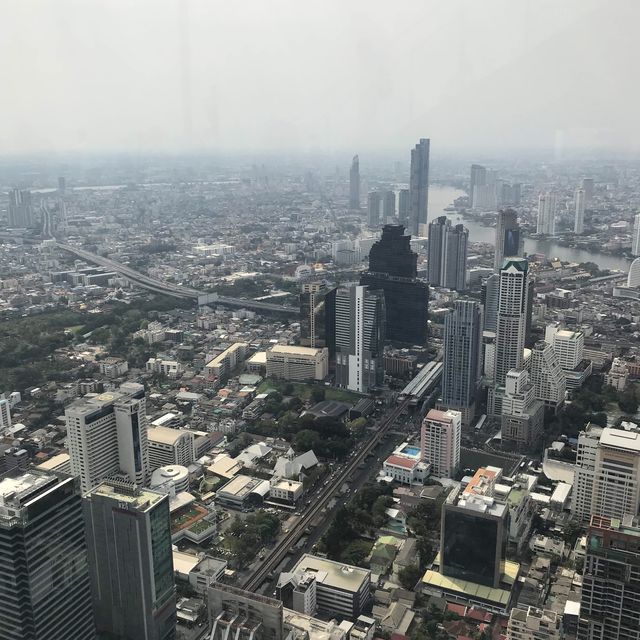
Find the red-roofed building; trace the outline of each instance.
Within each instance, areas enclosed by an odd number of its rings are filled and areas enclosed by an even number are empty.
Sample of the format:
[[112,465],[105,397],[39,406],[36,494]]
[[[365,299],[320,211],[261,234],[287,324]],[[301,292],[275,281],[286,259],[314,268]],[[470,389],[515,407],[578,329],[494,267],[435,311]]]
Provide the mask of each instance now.
[[471,607],[467,610],[465,617],[476,622],[490,624],[493,619],[493,614],[485,610],[477,608]]
[[447,611],[455,614],[463,618],[466,613],[467,607],[463,605],[454,603],[447,603]]
[[428,475],[429,465],[408,457],[396,455],[391,455],[384,461],[383,466],[384,474],[396,481],[407,484],[422,483]]

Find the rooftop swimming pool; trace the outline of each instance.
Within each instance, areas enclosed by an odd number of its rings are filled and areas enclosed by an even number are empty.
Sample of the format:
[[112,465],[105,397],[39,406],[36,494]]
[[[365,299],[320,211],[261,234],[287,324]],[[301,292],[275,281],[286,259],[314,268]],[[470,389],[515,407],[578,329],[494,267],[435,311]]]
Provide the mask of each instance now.
[[418,447],[410,446],[406,446],[401,450],[401,454],[402,453],[409,456],[417,456],[420,454],[420,450]]

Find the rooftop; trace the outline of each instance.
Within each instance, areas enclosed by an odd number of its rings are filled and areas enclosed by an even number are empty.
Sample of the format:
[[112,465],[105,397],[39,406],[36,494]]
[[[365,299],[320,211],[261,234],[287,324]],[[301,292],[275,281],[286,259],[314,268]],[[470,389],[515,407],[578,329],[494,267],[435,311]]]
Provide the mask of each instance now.
[[119,506],[127,505],[136,510],[143,512],[148,510],[155,506],[162,500],[167,498],[166,494],[142,488],[135,489],[119,483],[104,482],[93,489],[86,495],[89,497],[96,496],[108,498],[118,502]]
[[602,432],[600,439],[600,444],[606,446],[638,452],[640,452],[640,433],[637,432],[627,431],[621,429],[605,428]]
[[305,554],[300,559],[292,571],[307,571],[315,573],[317,582],[346,591],[354,593],[358,591],[363,583],[370,580],[371,571],[361,568],[317,557],[309,554]]
[[149,427],[147,433],[149,441],[172,445],[179,441],[182,436],[189,433],[188,431],[161,426],[156,426],[154,427]]
[[30,471],[16,477],[9,477],[5,478],[0,481],[0,506],[7,506],[15,508],[20,508],[24,505],[41,490],[50,484],[57,484],[58,477],[51,474],[33,471]]
[[414,469],[418,463],[415,459],[396,455],[392,455],[385,460],[385,464],[401,467],[407,469]]
[[262,495],[264,488],[260,486],[266,483],[267,491],[268,493],[269,481],[254,478],[244,475],[238,475],[227,483],[218,492],[218,496],[222,493],[232,495],[239,498],[243,498],[250,493],[257,491]]
[[307,347],[290,345],[284,345],[278,344],[274,345],[270,351],[273,353],[278,353],[296,355],[301,355],[306,356],[313,357],[322,352],[322,349],[316,348]]

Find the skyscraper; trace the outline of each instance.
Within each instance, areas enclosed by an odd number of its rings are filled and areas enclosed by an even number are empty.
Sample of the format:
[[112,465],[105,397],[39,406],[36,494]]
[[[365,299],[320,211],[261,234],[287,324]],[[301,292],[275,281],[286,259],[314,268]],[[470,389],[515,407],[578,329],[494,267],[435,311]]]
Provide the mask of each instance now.
[[428,280],[429,284],[461,291],[466,288],[466,273],[468,230],[461,224],[452,226],[450,220],[445,216],[441,216],[429,224],[428,253]]
[[303,283],[300,298],[301,319],[300,328],[300,345],[315,348],[327,347],[331,357],[335,352],[335,303],[336,287],[330,288],[321,282]]
[[396,198],[394,190],[388,190],[383,192],[382,197],[382,219],[385,224],[394,222],[395,218]]
[[487,172],[484,166],[472,163],[470,171],[470,182],[469,199],[471,208],[476,208],[477,200],[478,187],[486,185],[486,176]]
[[31,197],[31,192],[28,190],[21,190],[14,188],[9,193],[8,222],[9,227],[22,228],[27,228],[33,226],[33,215]]
[[374,387],[382,385],[384,379],[383,357],[385,334],[385,296],[382,290],[375,291],[366,286],[353,286],[338,289],[336,295],[336,385],[355,391],[365,393]]
[[484,311],[484,331],[497,332],[497,320],[500,284],[500,277],[498,272],[490,276],[483,282],[481,292],[481,300]]
[[530,378],[535,390],[535,397],[543,402],[546,406],[555,411],[564,403],[566,388],[566,380],[558,358],[551,344],[541,340],[536,342],[531,352],[530,371]]
[[414,345],[425,345],[427,338],[428,285],[417,279],[417,254],[410,249],[410,236],[404,235],[404,227],[400,225],[385,225],[380,239],[372,247],[369,253],[369,270],[361,276],[360,284],[368,286],[372,290],[384,290],[386,321],[386,339],[397,346],[409,344]]
[[83,506],[96,625],[99,632],[127,640],[169,640],[175,637],[176,604],[169,513],[169,495],[145,489],[138,489],[125,482],[111,481],[98,485],[83,498]]
[[574,231],[575,234],[582,234],[584,230],[585,199],[586,198],[584,189],[577,189],[574,196],[575,202],[575,208]]
[[582,181],[581,187],[585,192],[585,200],[587,205],[591,204],[593,200],[595,184],[593,178],[583,178]]
[[432,474],[437,477],[452,478],[459,466],[460,460],[461,425],[461,415],[460,411],[450,410],[445,411],[430,409],[423,421],[421,428],[421,456],[423,460],[431,464]]
[[510,448],[521,451],[534,449],[538,447],[542,433],[544,414],[544,403],[536,397],[535,386],[531,383],[527,369],[511,369],[506,376],[504,387],[497,390],[496,394],[500,403],[501,419],[502,444]]
[[429,164],[430,144],[430,140],[423,137],[411,152],[410,183],[410,200],[409,233],[414,236],[423,236],[427,233],[428,205]]
[[495,380],[498,385],[504,385],[506,374],[512,369],[521,369],[523,362],[523,354],[526,330],[526,322],[529,281],[528,261],[523,258],[506,258],[500,272],[499,295],[497,321],[496,342]]
[[635,215],[634,220],[633,232],[632,241],[632,254],[635,256],[640,256],[640,213]]
[[398,220],[401,225],[407,226],[409,221],[410,199],[410,191],[407,189],[402,189],[399,191],[398,204]]
[[350,169],[350,209],[356,210],[360,209],[360,185],[359,162],[359,156],[355,155],[352,160],[352,163]]
[[515,211],[511,209],[507,209],[499,212],[497,216],[495,242],[494,269],[497,273],[503,262],[505,256],[523,256],[523,244],[524,238],[517,220],[517,215]]
[[536,234],[552,235],[551,236],[555,234],[555,223],[557,202],[556,195],[550,192],[539,195]]
[[5,640],[94,640],[96,636],[92,609],[89,573],[79,485],[77,479],[36,470],[31,470],[12,477],[6,477],[0,481],[0,600],[0,636]]
[[369,192],[367,201],[368,219],[368,226],[371,228],[376,228],[380,225],[380,221],[382,197],[382,193],[378,191]]
[[135,383],[122,384],[118,392],[110,392],[91,397],[85,397],[71,404],[65,411],[72,474],[80,476],[82,492],[88,491],[104,479],[119,475],[140,486],[144,485],[149,474],[145,391],[143,386]]
[[65,177],[60,176],[59,178],[58,176],[58,193],[60,196],[64,196],[66,191],[66,181]]
[[640,602],[640,525],[637,519],[629,515],[619,519],[594,516],[587,531],[586,551],[582,582],[582,589],[577,637],[581,640],[614,640],[638,637],[638,602]]
[[447,314],[444,325],[444,347],[443,370],[441,386],[442,394],[442,405],[448,409],[454,409],[461,413],[463,426],[469,426],[475,414],[475,404],[477,399],[482,373],[482,330],[483,320],[482,307],[478,302],[470,300],[456,300],[452,311]]

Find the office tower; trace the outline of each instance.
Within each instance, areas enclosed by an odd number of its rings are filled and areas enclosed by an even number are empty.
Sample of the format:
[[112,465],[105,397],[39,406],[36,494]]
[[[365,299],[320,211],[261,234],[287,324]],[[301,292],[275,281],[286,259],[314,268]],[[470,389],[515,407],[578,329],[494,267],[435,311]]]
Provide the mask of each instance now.
[[59,195],[64,196],[66,191],[66,181],[65,177],[60,176],[62,177],[58,177],[58,193]]
[[385,224],[393,221],[395,218],[396,198],[394,190],[387,190],[382,193],[382,219]]
[[21,190],[14,188],[9,193],[8,220],[8,227],[23,228],[31,227],[33,223],[33,215],[31,197],[31,192],[28,190]]
[[40,215],[42,227],[42,236],[45,238],[51,238],[55,235],[56,227],[56,218],[54,213],[49,208],[46,202],[42,201],[40,208]]
[[507,372],[513,369],[521,369],[523,362],[523,354],[526,330],[527,303],[529,294],[529,283],[528,260],[521,258],[506,258],[499,273],[500,278],[497,321],[496,342],[495,382],[499,385],[504,384]]
[[632,262],[629,268],[627,279],[627,287],[631,288],[635,288],[640,287],[640,258],[635,258]]
[[359,156],[355,155],[352,160],[352,163],[350,169],[350,201],[349,199],[350,209],[356,210],[360,209],[360,184],[359,161]]
[[483,314],[481,305],[477,301],[467,300],[456,300],[452,311],[447,314],[444,325],[444,352],[441,388],[442,392],[441,404],[448,409],[454,409],[461,412],[463,426],[469,426],[475,415],[475,407],[482,375],[482,338]]
[[505,257],[518,256],[522,256],[524,247],[524,238],[517,220],[517,215],[515,211],[511,209],[499,211],[496,222],[494,265],[495,273],[499,272]]
[[143,386],[135,383],[122,384],[117,392],[110,392],[91,397],[85,397],[71,404],[65,411],[68,444],[72,473],[80,476],[82,492],[88,491],[106,478],[122,475],[131,482],[141,486],[145,484],[149,473],[145,390]]
[[404,227],[400,225],[384,225],[381,237],[371,248],[369,255],[369,270],[361,275],[360,284],[368,286],[372,290],[384,290],[386,322],[385,335],[387,340],[396,346],[407,345],[425,345],[427,340],[428,299],[429,295],[428,285],[417,279],[417,254],[410,249],[410,236],[404,235]]
[[561,616],[552,610],[543,610],[532,606],[513,608],[510,615],[506,635],[507,640],[561,640],[562,637]]
[[263,595],[243,590],[223,583],[215,582],[209,588],[207,592],[208,616],[212,634],[206,636],[208,640],[283,640],[285,636],[283,620],[283,602]]
[[452,226],[450,220],[445,216],[441,216],[428,225],[428,280],[429,284],[461,291],[466,288],[466,273],[468,230],[461,224]]
[[410,185],[410,200],[409,233],[414,236],[420,236],[424,237],[427,231],[428,209],[429,158],[430,150],[430,140],[422,138],[411,152]]
[[496,210],[500,203],[499,201],[502,194],[502,181],[499,180],[497,172],[493,170],[486,170],[484,174],[484,182],[475,184],[472,197],[472,208],[478,210]]
[[640,213],[634,216],[634,222],[632,240],[632,255],[636,256],[640,256]]
[[398,202],[398,220],[401,225],[407,226],[409,222],[410,200],[410,191],[407,189],[402,189],[399,191]]
[[176,605],[169,511],[169,495],[135,487],[129,483],[120,481],[107,481],[94,488],[82,498],[96,626],[99,633],[127,640],[167,640],[175,638]]
[[0,600],[0,637],[4,640],[94,640],[96,636],[91,601],[90,585],[80,492],[77,479],[38,470],[31,470],[0,481]]
[[441,528],[440,559],[440,573],[444,576],[494,588],[499,587],[505,559],[509,522],[508,506],[493,497],[494,478],[500,469],[480,468],[464,490],[460,487],[453,490],[443,505]]
[[376,191],[368,193],[368,226],[371,228],[376,228],[380,225],[380,221],[382,198],[381,192]]
[[327,286],[321,282],[303,283],[301,291],[300,298],[301,321],[300,326],[300,345],[315,348],[327,347],[331,358],[335,353],[335,304],[336,288]]
[[421,458],[432,465],[431,470],[432,475],[439,477],[452,478],[459,466],[460,460],[461,420],[461,412],[453,410],[442,411],[431,408],[423,420],[421,428]]
[[535,388],[529,377],[529,373],[525,369],[517,370],[513,369],[507,373],[504,386],[500,393],[502,444],[509,448],[521,451],[534,449],[538,446],[542,435],[544,415],[544,403],[536,397]]
[[470,182],[469,199],[471,208],[477,208],[477,195],[478,191],[477,187],[481,187],[486,185],[486,176],[487,172],[484,166],[472,163],[470,173]]
[[481,300],[484,311],[484,330],[493,332],[495,334],[497,330],[497,320],[500,284],[500,275],[496,273],[490,276],[483,282],[481,292]]
[[577,637],[581,640],[619,640],[638,637],[638,616],[640,597],[640,527],[637,519],[629,516],[618,519],[594,516],[588,529]]
[[556,324],[547,326],[545,330],[545,341],[551,344],[557,357],[562,370],[573,370],[581,363],[584,357],[584,333],[581,331],[577,331],[562,329]]
[[594,178],[583,178],[582,180],[581,189],[585,191],[585,199],[586,205],[590,205],[592,203],[594,194]]
[[555,193],[547,192],[539,196],[536,233],[539,234],[549,235],[551,236],[555,234],[555,222],[557,202]]
[[336,385],[366,394],[370,389],[382,385],[384,378],[383,356],[385,335],[385,296],[382,290],[372,290],[367,286],[353,286],[346,288],[338,288],[336,295]]
[[0,400],[0,429],[11,427],[12,423],[11,418],[10,401],[2,397]]
[[577,189],[574,196],[575,204],[574,234],[582,234],[584,230],[585,196],[585,191],[581,189]]
[[543,340],[536,342],[531,352],[530,369],[530,378],[535,390],[535,397],[543,402],[545,406],[556,411],[564,403],[566,388],[566,380],[559,361],[551,344]]
[[590,424],[579,434],[576,461],[572,508],[572,515],[586,523],[592,515],[620,519],[627,515],[638,515],[640,508],[640,433],[634,430],[603,428]]

